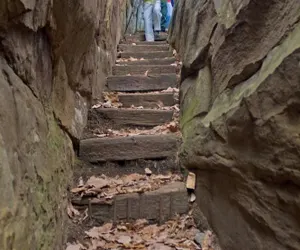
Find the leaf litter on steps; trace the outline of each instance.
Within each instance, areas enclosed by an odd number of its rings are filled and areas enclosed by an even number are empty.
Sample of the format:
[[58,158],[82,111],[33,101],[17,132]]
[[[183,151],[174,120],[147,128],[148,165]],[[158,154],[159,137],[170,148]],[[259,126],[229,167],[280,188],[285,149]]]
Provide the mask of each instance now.
[[70,190],[73,195],[73,199],[80,203],[80,200],[88,198],[93,203],[110,204],[115,196],[119,194],[136,193],[143,193],[149,191],[154,191],[167,184],[174,182],[182,181],[183,179],[180,175],[176,174],[160,175],[155,175],[151,173],[145,168],[145,174],[143,175],[135,173],[129,175],[121,176],[122,177],[117,176],[113,178],[102,175],[98,177],[94,176],[90,177],[83,186],[81,183],[77,186]]
[[103,131],[100,132],[102,133],[97,133],[97,129],[93,131],[93,136],[100,138],[113,137],[125,137],[139,135],[159,135],[157,134],[163,135],[167,134],[172,133],[176,135],[180,138],[181,137],[181,133],[179,129],[179,124],[177,119],[176,121],[172,121],[172,122],[157,126],[151,129],[146,129],[130,128],[126,128],[118,130],[107,129]]
[[[99,102],[93,105],[91,109],[104,108],[122,108],[123,104],[120,102],[119,97],[120,92],[104,92],[102,93],[104,101],[105,102]],[[165,90],[152,92],[147,92],[151,94],[164,93],[173,93],[174,95],[174,99],[178,101],[179,93],[179,89],[170,87]],[[155,109],[168,110],[172,109],[178,111],[179,111],[179,105],[177,104],[173,106],[163,106],[163,105],[158,99],[157,103],[157,107],[148,109]],[[125,96],[127,94],[121,93]],[[132,106],[131,108],[137,108],[133,106]]]
[[[94,136],[99,138],[123,136],[124,137],[136,135],[148,135],[163,134],[174,133],[181,137],[179,126],[179,105],[177,104],[173,106],[164,106],[161,102],[157,101],[157,108],[148,108],[146,109],[167,110],[173,110],[174,112],[173,117],[173,121],[162,125],[156,126],[151,129],[127,128],[122,129],[118,130],[107,129],[103,131],[103,129],[99,130],[95,129],[91,131]],[[122,109],[122,105],[119,101],[118,92],[103,92],[103,96],[105,101],[105,103],[100,102],[96,104],[92,107],[93,109],[102,108],[115,108]],[[148,92],[151,93],[173,93],[178,94],[179,90],[176,88],[171,88],[171,87],[163,91],[158,92]],[[131,106],[130,110],[131,109],[144,109],[144,107],[140,106],[139,107]]]
[[110,249],[138,249],[161,250],[170,250],[174,249],[179,250],[191,250],[195,249],[210,250],[217,250],[214,236],[211,231],[201,232],[196,227],[191,211],[189,214],[180,216],[178,215],[172,219],[161,225],[151,224],[146,219],[139,219],[130,223],[122,223],[115,225],[111,223],[107,223],[99,227],[94,227],[89,230],[85,231],[86,237],[84,242],[78,243],[68,243],[66,250],[87,250]]

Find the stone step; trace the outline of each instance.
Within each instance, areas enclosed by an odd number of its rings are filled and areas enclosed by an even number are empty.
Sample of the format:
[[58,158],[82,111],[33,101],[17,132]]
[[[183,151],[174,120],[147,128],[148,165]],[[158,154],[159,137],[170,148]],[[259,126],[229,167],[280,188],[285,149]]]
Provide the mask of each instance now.
[[165,106],[172,106],[176,104],[173,93],[137,93],[123,94],[121,93],[117,96],[119,97],[119,101],[123,104],[123,107],[130,107],[133,105],[136,107],[142,106],[145,108],[156,108],[160,105]]
[[121,52],[146,52],[163,51],[169,51],[170,49],[169,45],[162,45],[164,44],[156,45],[141,45],[123,44],[119,44],[118,46],[118,50]]
[[105,124],[112,129],[119,129],[125,127],[131,127],[135,126],[146,127],[152,127],[164,124],[168,122],[172,121],[173,114],[173,110],[166,110],[144,109],[128,109],[106,108],[99,108],[93,109],[89,112],[89,125],[88,123],[90,129],[95,129],[98,127],[104,126]]
[[113,67],[113,75],[125,75],[129,74],[134,75],[144,75],[148,70],[148,74],[163,74],[176,73],[176,67],[171,65],[134,65],[126,66],[122,65],[118,65]]
[[[180,175],[182,171],[178,162],[176,154],[172,157],[157,159],[141,159],[121,161],[113,161],[105,162],[107,161],[95,162],[91,163],[87,161],[79,160],[76,163],[76,177],[84,176],[89,179],[92,176],[100,176],[103,174],[110,177],[113,177],[131,174],[135,173],[140,174],[145,174],[145,169],[148,168],[156,175],[162,174],[167,175],[170,173],[178,174]],[[90,139],[95,138],[95,135],[92,136],[84,139]]]
[[141,33],[131,34],[127,34],[123,37],[122,42],[123,43],[134,43],[132,42],[136,43],[135,42],[145,41],[145,35],[142,31]]
[[149,59],[166,58],[174,56],[172,55],[174,54],[170,51],[158,51],[154,52],[120,52],[119,54],[119,58],[131,58],[129,57],[140,59],[140,58]]
[[162,223],[173,217],[177,214],[186,214],[189,210],[189,204],[188,195],[184,183],[180,182],[174,182],[163,186],[155,191],[151,191],[139,194],[137,193],[117,195],[110,204],[104,203],[96,199],[77,200],[73,198],[72,202],[75,207],[78,206],[82,209],[89,208],[89,215],[99,224],[107,222],[129,221],[139,219],[146,219],[152,222]]
[[94,163],[108,161],[127,161],[141,159],[159,159],[171,157],[175,156],[178,148],[179,142],[179,138],[171,134],[165,135],[141,135],[125,137],[117,137],[113,138],[109,137],[105,138],[97,138],[85,139],[80,141],[80,146],[79,155],[81,159],[89,162]]
[[169,87],[177,87],[177,78],[176,74],[162,74],[160,75],[137,76],[111,76],[107,78],[107,86],[111,91],[126,92],[132,92],[137,91],[135,92],[150,91],[160,91],[168,88]]
[[137,45],[151,45],[156,46],[156,45],[160,46],[161,45],[168,45],[167,41],[157,41],[153,42],[143,41],[129,41],[131,40],[125,41],[126,40],[120,42],[122,43],[119,44],[123,44],[134,45],[132,46]]
[[117,62],[117,65],[170,65],[175,63],[176,61],[177,60],[173,57],[169,57],[171,58],[152,59],[139,60],[133,61],[123,61]]

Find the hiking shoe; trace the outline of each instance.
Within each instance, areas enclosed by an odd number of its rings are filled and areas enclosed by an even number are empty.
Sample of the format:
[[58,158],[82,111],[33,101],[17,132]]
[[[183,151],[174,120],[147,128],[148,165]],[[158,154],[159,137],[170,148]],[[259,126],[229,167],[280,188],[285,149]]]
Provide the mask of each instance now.
[[166,37],[164,37],[160,36],[159,31],[155,31],[154,34],[154,40],[157,41],[165,41],[166,39]]

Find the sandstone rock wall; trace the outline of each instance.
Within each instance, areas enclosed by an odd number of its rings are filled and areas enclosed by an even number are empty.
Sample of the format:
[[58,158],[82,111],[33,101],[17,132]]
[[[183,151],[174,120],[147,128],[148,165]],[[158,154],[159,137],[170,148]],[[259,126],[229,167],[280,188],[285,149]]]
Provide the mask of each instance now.
[[300,115],[300,2],[296,0],[274,0],[266,1],[244,0],[186,0],[177,1],[169,40],[179,53],[183,61],[181,84],[181,124],[184,140],[181,152],[181,159],[185,166],[197,173],[197,200],[208,221],[219,237],[223,250],[231,250],[300,249],[300,223],[299,219],[300,205]]
[[86,123],[88,109],[92,100],[99,97],[105,82],[105,77],[110,71],[116,55],[116,46],[120,38],[125,12],[126,0],[83,0],[79,1],[65,0],[0,0],[0,7],[0,249],[45,250],[61,249],[64,233],[67,229],[65,223],[66,193],[74,160],[73,143],[79,138]]
[[144,31],[144,27],[143,10],[143,4],[144,0],[127,0],[126,17],[126,23],[125,25],[126,33],[131,34],[133,34],[137,32]]

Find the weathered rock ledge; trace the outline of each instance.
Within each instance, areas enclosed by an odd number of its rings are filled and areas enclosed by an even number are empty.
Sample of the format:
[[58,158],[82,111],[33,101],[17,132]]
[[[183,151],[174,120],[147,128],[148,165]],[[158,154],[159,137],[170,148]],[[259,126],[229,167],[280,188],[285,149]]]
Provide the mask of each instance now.
[[45,250],[62,249],[61,246],[66,228],[65,220],[66,194],[74,159],[73,142],[80,138],[87,119],[87,113],[92,99],[99,97],[105,82],[105,78],[110,71],[116,55],[116,46],[119,40],[123,23],[125,0],[108,0],[104,1],[90,0],[73,1],[67,0],[1,0],[0,5],[0,249]]
[[232,250],[239,249],[249,250],[270,249],[300,249],[300,223],[299,219],[300,205],[300,121],[299,117],[300,107],[300,2],[296,0],[255,1],[251,0],[219,0],[197,1],[188,0],[177,2],[169,40],[179,53],[183,61],[181,84],[181,124],[184,140],[181,152],[181,159],[185,166],[197,173],[197,199],[202,210],[218,237],[223,248]]

